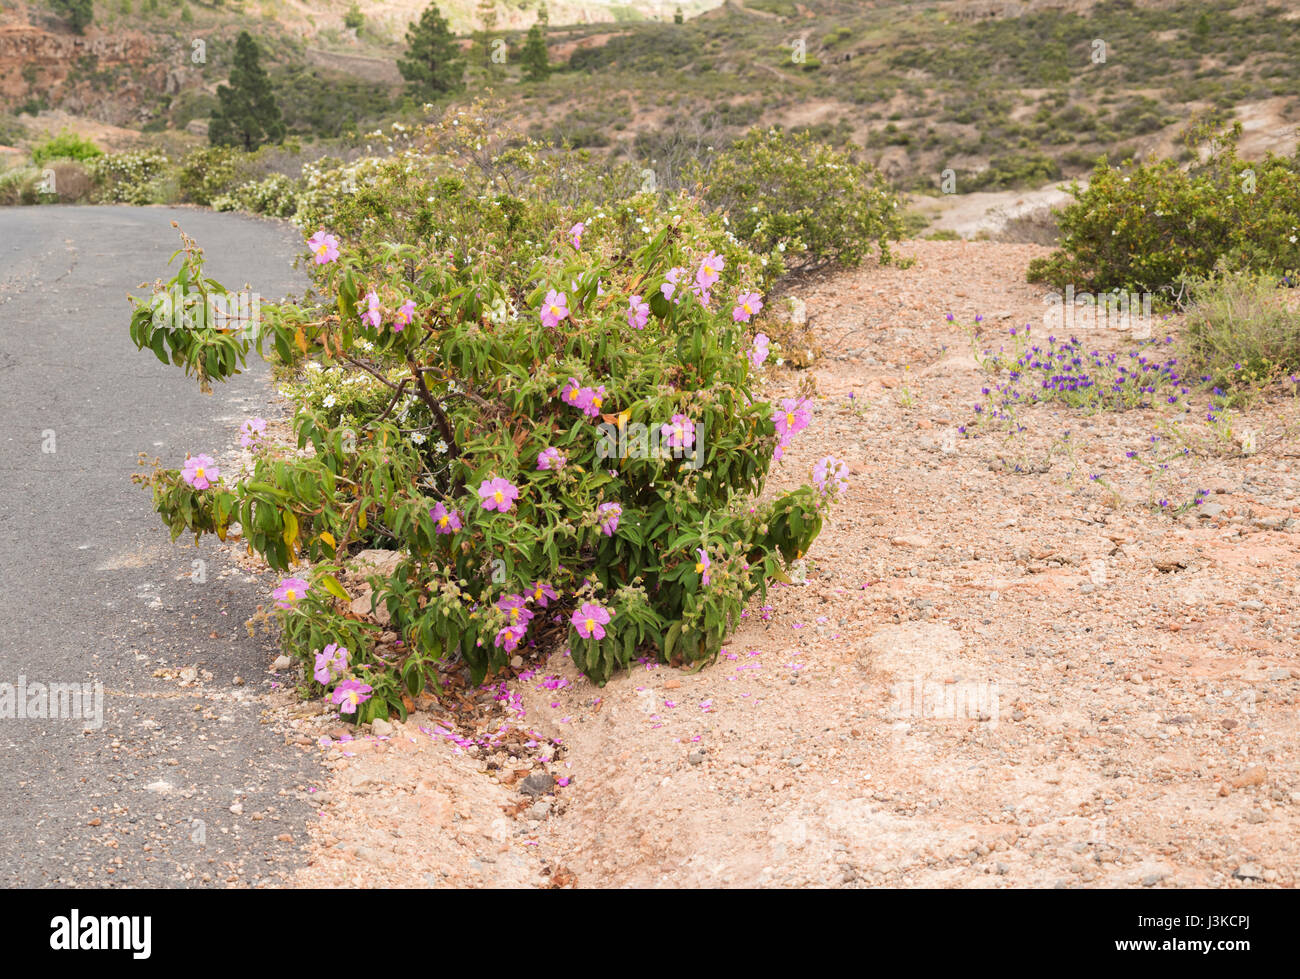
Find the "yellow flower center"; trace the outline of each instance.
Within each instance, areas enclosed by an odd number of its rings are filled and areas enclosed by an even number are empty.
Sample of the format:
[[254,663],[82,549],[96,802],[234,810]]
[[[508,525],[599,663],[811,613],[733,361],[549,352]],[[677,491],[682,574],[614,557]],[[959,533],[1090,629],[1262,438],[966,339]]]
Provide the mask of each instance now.
[[594,632],[594,625],[595,623],[593,618],[588,617],[585,621],[586,629],[588,633]]
[[449,516],[445,515],[440,518],[438,522],[440,527],[446,527],[449,522]]
[[197,467],[195,474],[196,479],[205,478],[205,467]]
[[286,590],[285,596],[287,601],[292,601],[296,600],[297,596],[296,590],[291,588]]
[[786,419],[788,426],[792,426],[794,421],[794,416],[792,412],[787,412]]
[[705,569],[705,566],[703,562],[697,562],[695,571],[702,574]]
[[502,503],[504,498],[501,491],[497,491],[493,493],[495,501],[499,504]]
[[351,706],[356,707],[358,704],[358,694],[354,691],[348,691],[346,695],[347,700]]
[[592,406],[598,409],[601,405],[603,403],[603,399],[599,397],[593,396],[592,401]]

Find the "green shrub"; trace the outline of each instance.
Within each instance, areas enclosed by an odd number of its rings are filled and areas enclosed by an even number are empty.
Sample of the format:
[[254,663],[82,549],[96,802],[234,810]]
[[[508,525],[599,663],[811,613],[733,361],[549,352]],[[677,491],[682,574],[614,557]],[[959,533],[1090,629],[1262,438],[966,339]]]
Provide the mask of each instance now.
[[194,150],[181,159],[177,167],[177,177],[179,192],[183,201],[209,207],[217,196],[227,193],[250,180],[254,167],[249,154],[236,148],[224,146],[211,146]]
[[[367,222],[363,207],[331,206],[346,230],[337,260],[315,265],[319,301],[263,306],[257,345],[288,365],[308,357],[321,377],[298,384],[294,430],[303,452],[259,450],[251,477],[200,488],[174,469],[143,476],[170,531],[224,534],[238,520],[245,541],[274,568],[288,571],[298,558],[316,562],[305,596],[299,589],[282,614],[284,644],[311,667],[313,654],[334,642],[351,652],[346,677],[374,687],[356,720],[405,713],[400,695],[424,690],[448,656],[464,657],[476,681],[504,666],[521,640],[568,647],[576,665],[598,683],[643,654],[684,665],[712,659],[747,601],[808,548],[820,530],[828,496],[809,485],[759,501],[781,430],[806,408],[792,401],[776,410],[760,398],[749,327],[732,316],[736,298],[764,280],[763,258],[733,243],[720,264],[717,243],[728,240],[719,218],[684,195],[664,202],[648,192],[592,207],[501,193],[467,216],[500,215],[482,226],[461,215],[424,229],[409,197]],[[190,318],[175,324],[144,299],[131,320],[135,345],[197,374],[202,385],[237,372],[252,342]],[[346,555],[379,539],[401,556],[392,576],[370,580],[402,644],[383,643],[378,625],[355,618],[338,578]],[[188,240],[182,266],[169,288],[222,290],[202,274],[201,255]],[[679,451],[655,452],[640,436],[688,422],[695,432]],[[525,160],[492,155],[459,181],[489,180],[482,174],[529,173]],[[587,634],[588,604],[609,611],[604,638]],[[644,296],[650,309],[643,329],[628,321],[630,295]],[[708,265],[720,276],[701,296],[687,284]],[[625,447],[607,440],[619,425],[638,425]],[[541,468],[541,458],[553,449],[568,459],[561,468]],[[414,314],[400,332],[392,327],[407,299]],[[546,311],[559,303],[567,312],[558,322],[545,323]],[[404,194],[396,172],[380,170],[381,177]],[[446,187],[445,202],[475,197]],[[441,506],[458,517],[441,526]],[[362,318],[374,308],[379,327]]]
[[1274,157],[1253,164],[1235,156],[1235,132],[1213,141],[1207,161],[1185,170],[1169,159],[1140,164],[1128,161],[1116,168],[1103,162],[1094,169],[1087,190],[1071,184],[1074,201],[1060,212],[1061,247],[1054,255],[1030,262],[1029,281],[1098,292],[1124,290],[1176,295],[1183,278],[1208,276],[1221,261],[1227,269],[1268,271],[1278,275],[1300,267],[1300,158]]
[[41,166],[52,160],[62,159],[86,162],[102,156],[104,152],[91,141],[69,131],[65,131],[36,145],[31,152],[32,160],[35,165]]
[[1190,282],[1186,337],[1188,368],[1198,374],[1210,376],[1215,385],[1225,389],[1256,386],[1277,380],[1282,375],[1300,373],[1300,304],[1294,291],[1281,289],[1276,275],[1265,273],[1238,272],[1200,278]]
[[897,197],[876,169],[853,162],[847,154],[813,140],[808,134],[791,134],[778,130],[754,130],[719,154],[708,167],[699,167],[694,176],[703,186],[705,200],[728,213],[732,230],[741,240],[760,253],[785,250],[787,268],[803,270],[834,263],[856,267],[875,245],[883,262],[891,261],[889,242],[902,236]]
[[34,167],[16,167],[0,173],[0,206],[34,205],[41,202],[42,171]]

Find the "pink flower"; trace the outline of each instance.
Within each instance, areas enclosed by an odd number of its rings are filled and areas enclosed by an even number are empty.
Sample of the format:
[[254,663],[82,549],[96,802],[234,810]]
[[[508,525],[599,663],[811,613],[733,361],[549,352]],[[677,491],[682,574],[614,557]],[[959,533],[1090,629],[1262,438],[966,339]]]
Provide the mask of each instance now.
[[521,624],[505,627],[498,631],[494,639],[494,645],[500,648],[504,648],[506,652],[513,652],[526,634],[526,625]]
[[329,644],[321,651],[317,653],[315,659],[314,678],[322,685],[327,685],[337,675],[342,673],[347,667],[349,654],[347,649],[334,644]]
[[668,447],[688,449],[693,446],[695,439],[695,429],[693,421],[681,413],[672,416],[671,423],[661,426],[661,436],[666,438]]
[[617,529],[622,510],[619,503],[601,503],[597,508],[597,513],[604,517],[600,525],[601,532],[606,536],[612,537]]
[[276,601],[277,607],[283,609],[291,609],[309,590],[309,583],[303,579],[295,577],[290,577],[283,580],[273,592],[273,597]]
[[513,594],[515,595],[504,596],[496,602],[496,608],[506,612],[511,626],[523,626],[534,617],[534,613],[527,607],[527,600],[523,595]]
[[241,445],[246,448],[254,446],[264,435],[267,424],[265,420],[259,417],[254,417],[243,422],[240,429],[241,437]]
[[756,369],[760,367],[765,361],[769,353],[769,339],[766,334],[760,332],[755,336],[749,358],[752,366]]
[[811,420],[811,412],[807,406],[807,399],[786,398],[782,400],[780,409],[772,415],[778,433],[783,437],[783,441],[807,427]]
[[455,510],[448,510],[444,503],[440,501],[430,510],[430,514],[435,524],[435,532],[441,534],[451,534],[460,530],[462,526],[459,512]]
[[558,599],[558,594],[549,584],[539,581],[535,581],[532,586],[532,599],[542,608],[548,607],[550,601]]
[[602,385],[593,391],[586,387],[579,393],[584,402],[583,410],[585,415],[594,418],[600,414],[600,410],[606,395],[606,386]]
[[813,473],[814,483],[821,492],[830,495],[840,492],[847,488],[848,467],[844,461],[828,455],[822,459],[814,466]]
[[629,326],[639,330],[644,328],[648,321],[650,309],[648,303],[642,302],[642,297],[638,295],[632,295],[629,301],[629,308],[627,312],[627,321]]
[[362,323],[369,323],[372,327],[376,328],[380,327],[382,320],[380,309],[380,299],[374,291],[369,291],[364,298],[368,308],[361,316]]
[[575,407],[581,408],[585,408],[585,404],[583,401],[583,391],[590,393],[590,389],[581,388],[576,378],[570,377],[566,385],[562,390],[560,396],[562,401]]
[[310,237],[307,243],[313,254],[316,264],[323,265],[335,261],[339,256],[338,240],[335,236],[328,234],[322,230],[318,230],[315,234]]
[[333,703],[337,705],[341,713],[350,714],[355,714],[359,705],[370,698],[373,688],[354,679],[349,679],[339,684],[334,690],[331,698]]
[[407,326],[411,325],[414,319],[415,305],[413,299],[407,299],[399,308],[396,313],[393,328],[394,332],[400,332]]
[[581,607],[573,612],[571,619],[572,624],[580,636],[584,638],[595,638],[599,640],[605,638],[606,632],[603,626],[609,624],[611,620],[611,613],[602,606],[591,603],[584,603]]
[[695,569],[696,573],[702,575],[701,584],[707,586],[710,582],[710,577],[709,570],[711,566],[711,562],[705,549],[699,548],[696,553],[699,559],[696,564]]
[[549,447],[539,453],[536,467],[537,471],[548,470],[562,470],[567,462],[567,458],[556,447]]
[[519,489],[504,478],[498,477],[491,480],[485,480],[478,489],[483,509],[505,512],[510,510],[514,502],[519,496]]
[[740,294],[737,299],[737,305],[733,311],[733,320],[737,322],[749,322],[753,316],[762,310],[763,306],[759,294],[755,292]]
[[578,222],[569,230],[570,242],[575,249],[580,249],[582,236],[586,229],[585,222]]
[[564,293],[558,293],[553,289],[548,292],[543,304],[540,315],[542,324],[548,328],[553,328],[569,316],[570,312],[567,306],[567,300]]
[[188,456],[181,474],[183,481],[198,490],[204,490],[210,487],[220,476],[220,471],[212,457],[206,454],[201,454],[193,457]]
[[687,269],[679,267],[674,267],[668,271],[665,277],[665,282],[660,286],[661,292],[665,299],[672,299],[679,281],[680,277]]
[[715,252],[711,251],[702,261],[696,275],[696,283],[702,291],[706,292],[719,280],[721,271],[725,266],[724,259]]
[[773,459],[778,460],[782,459],[790,440],[788,436],[780,439],[773,453]]
[[690,286],[692,292],[706,309],[711,305],[711,294],[707,287],[703,286],[697,281]]

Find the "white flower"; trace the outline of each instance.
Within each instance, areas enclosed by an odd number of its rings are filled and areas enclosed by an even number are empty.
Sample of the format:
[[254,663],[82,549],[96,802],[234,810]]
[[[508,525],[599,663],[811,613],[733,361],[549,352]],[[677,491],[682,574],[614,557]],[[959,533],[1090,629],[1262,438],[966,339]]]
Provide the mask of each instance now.
[[445,454],[449,448],[447,444],[444,440],[440,439],[434,445],[434,450],[440,454]]
[[335,405],[336,401],[334,394],[329,394],[323,399],[322,404],[324,408],[331,408]]
[[410,440],[417,445],[422,445],[426,440],[426,435],[421,432],[413,432],[410,436]]

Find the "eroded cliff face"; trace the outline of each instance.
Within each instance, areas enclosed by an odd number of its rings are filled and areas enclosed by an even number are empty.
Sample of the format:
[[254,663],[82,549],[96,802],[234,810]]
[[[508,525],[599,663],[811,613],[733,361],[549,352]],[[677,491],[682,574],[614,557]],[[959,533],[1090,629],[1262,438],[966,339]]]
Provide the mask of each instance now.
[[117,125],[149,119],[159,108],[160,99],[198,81],[197,74],[189,68],[189,52],[173,39],[131,31],[106,31],[91,25],[83,36],[37,17],[29,19],[25,8],[14,10],[0,11],[0,110],[12,112],[34,100],[43,107],[55,107]]

